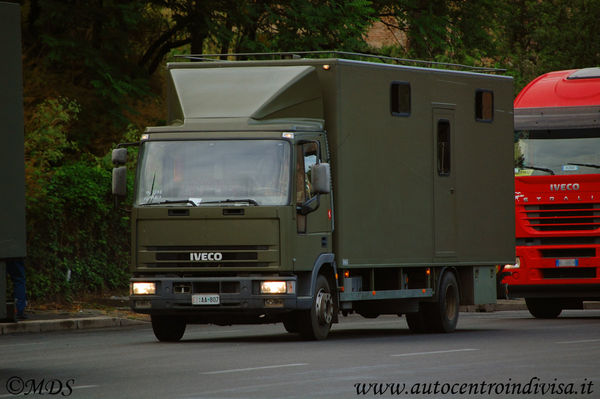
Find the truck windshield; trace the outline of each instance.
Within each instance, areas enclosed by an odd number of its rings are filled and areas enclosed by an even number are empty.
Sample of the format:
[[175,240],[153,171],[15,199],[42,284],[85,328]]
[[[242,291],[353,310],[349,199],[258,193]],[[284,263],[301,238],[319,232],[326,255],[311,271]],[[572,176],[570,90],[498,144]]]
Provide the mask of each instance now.
[[254,205],[284,205],[289,203],[290,181],[290,143],[280,140],[202,140],[194,141],[182,140],[180,141],[148,141],[143,143],[140,154],[136,201],[138,205],[174,204],[193,206],[226,204],[231,205],[236,203]]
[[600,128],[588,129],[544,130],[524,130],[515,132],[515,175],[545,175],[592,174],[600,173]]

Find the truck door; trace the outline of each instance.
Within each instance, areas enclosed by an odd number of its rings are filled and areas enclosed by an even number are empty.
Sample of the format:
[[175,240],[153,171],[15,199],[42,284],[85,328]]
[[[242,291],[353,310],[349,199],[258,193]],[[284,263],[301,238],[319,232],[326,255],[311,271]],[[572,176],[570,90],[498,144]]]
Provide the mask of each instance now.
[[454,157],[454,138],[455,134],[454,115],[454,107],[445,105],[441,107],[433,107],[433,139],[434,149],[433,166],[434,236],[434,249],[436,257],[452,257],[456,255],[455,251],[457,230],[456,221],[456,204],[455,183],[456,163]]
[[[331,252],[331,221],[329,217],[330,209],[330,194],[321,194],[318,200],[318,208],[304,215],[299,212],[296,215],[297,241],[295,255],[296,265],[304,267],[312,266],[318,255],[322,253]],[[315,163],[323,161],[321,143],[317,139],[298,143],[296,147],[296,163],[295,200],[297,207],[312,199],[317,195],[312,191],[310,169]]]

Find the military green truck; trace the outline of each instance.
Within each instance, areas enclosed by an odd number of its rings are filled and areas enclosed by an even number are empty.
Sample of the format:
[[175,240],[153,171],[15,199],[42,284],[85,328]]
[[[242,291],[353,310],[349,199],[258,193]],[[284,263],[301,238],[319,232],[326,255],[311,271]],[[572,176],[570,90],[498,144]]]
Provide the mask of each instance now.
[[[355,312],[369,318],[384,314],[406,315],[410,330],[450,332],[456,328],[460,305],[494,303],[496,266],[514,261],[513,141],[512,78],[491,74],[345,59],[335,56],[328,58],[299,58],[251,61],[184,62],[168,63],[168,126],[149,127],[141,137],[132,211],[132,271],[130,305],[135,312],[150,314],[155,335],[160,341],[178,341],[189,323],[283,323],[287,331],[312,339],[324,339],[339,316]],[[126,144],[114,150],[113,193],[125,195]]]

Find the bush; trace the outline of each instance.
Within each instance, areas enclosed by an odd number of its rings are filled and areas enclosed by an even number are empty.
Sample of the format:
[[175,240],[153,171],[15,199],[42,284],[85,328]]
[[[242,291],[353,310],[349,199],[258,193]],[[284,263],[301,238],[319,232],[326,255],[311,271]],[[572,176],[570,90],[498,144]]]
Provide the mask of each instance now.
[[[27,290],[30,299],[41,301],[72,298],[79,295],[126,288],[128,279],[130,229],[128,216],[124,216],[123,212],[114,208],[111,190],[111,172],[110,155],[98,160],[90,154],[81,154],[74,143],[67,138],[80,109],[77,102],[62,98],[47,100],[37,106],[27,124],[25,149],[27,196]],[[136,133],[131,127],[126,134],[132,136]],[[129,176],[130,194],[134,179]]]
[[28,207],[28,288],[30,299],[51,299],[62,298],[69,299],[73,296],[88,293],[98,293],[104,290],[124,289],[127,285],[128,275],[130,226],[128,218],[112,206],[111,181],[111,172],[88,161],[79,161],[56,168],[47,183],[44,200]]

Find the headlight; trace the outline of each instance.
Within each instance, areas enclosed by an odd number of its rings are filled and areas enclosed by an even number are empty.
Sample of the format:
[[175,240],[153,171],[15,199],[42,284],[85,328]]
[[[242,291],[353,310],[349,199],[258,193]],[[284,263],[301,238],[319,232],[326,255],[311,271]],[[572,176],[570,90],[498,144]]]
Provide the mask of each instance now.
[[134,295],[154,295],[156,292],[156,284],[153,282],[133,282],[131,286],[131,293]]
[[260,289],[261,294],[295,294],[295,281],[262,281]]
[[506,270],[509,270],[520,269],[520,258],[518,257],[516,257],[516,261],[514,265],[509,264],[504,266],[505,271]]

